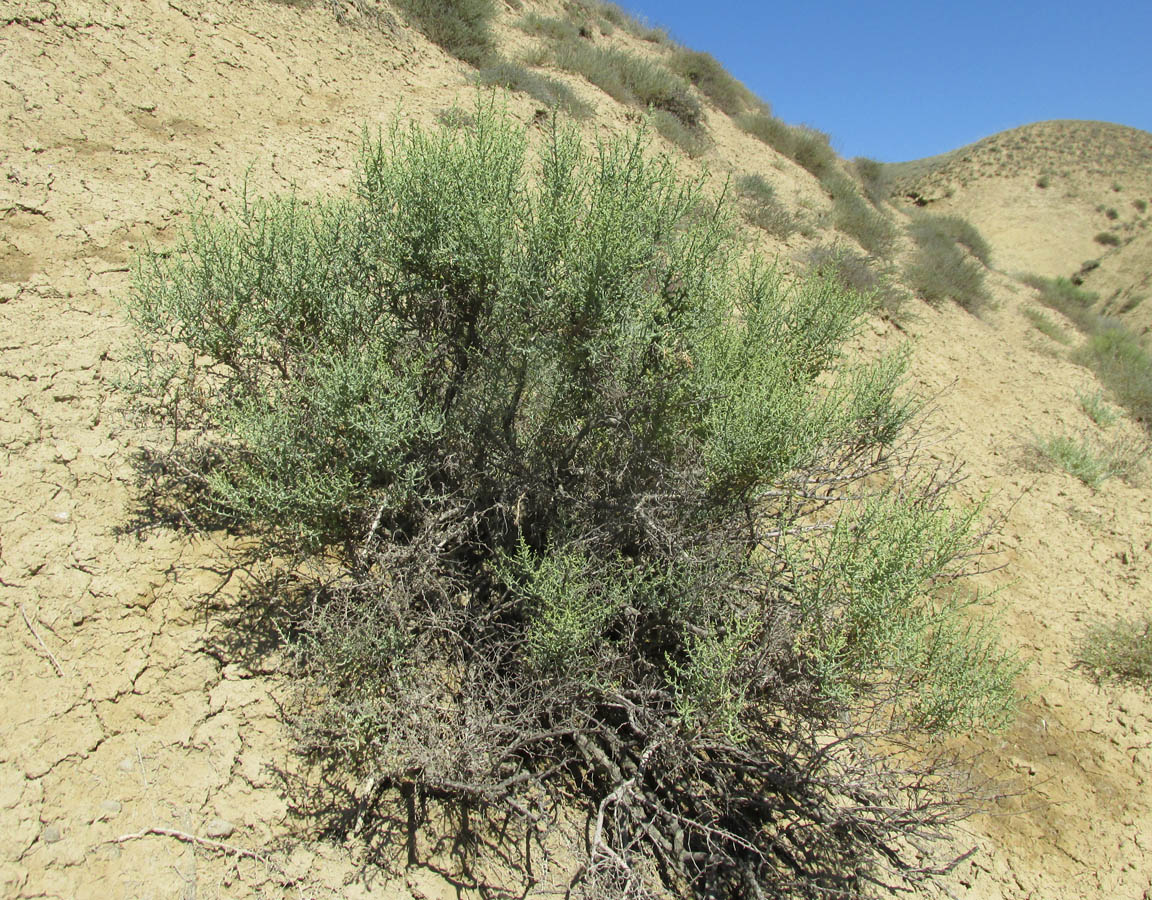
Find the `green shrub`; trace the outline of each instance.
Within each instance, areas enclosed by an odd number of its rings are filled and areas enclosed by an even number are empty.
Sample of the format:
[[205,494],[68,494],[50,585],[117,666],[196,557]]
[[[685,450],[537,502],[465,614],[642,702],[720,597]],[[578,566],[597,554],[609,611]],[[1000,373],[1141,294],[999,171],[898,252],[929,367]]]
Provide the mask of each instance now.
[[1102,393],[1098,391],[1092,393],[1076,393],[1082,410],[1098,425],[1107,428],[1116,423],[1118,419],[1118,411],[1105,401]]
[[1115,220],[1119,218],[1119,212],[1114,208],[1108,208],[1104,210],[1106,218],[1110,220]]
[[712,147],[712,142],[706,131],[702,127],[685,125],[679,118],[664,110],[656,109],[650,113],[652,125],[661,136],[678,147],[691,158],[696,158],[707,152]]
[[1085,344],[1078,355],[1078,359],[1094,370],[1117,402],[1126,408],[1135,419],[1152,429],[1152,356],[1137,334],[1118,320],[1100,316]]
[[1105,445],[1087,436],[1071,437],[1064,435],[1053,435],[1048,437],[1036,439],[1034,445],[1040,455],[1055,463],[1090,487],[1095,488],[1108,478],[1115,477],[1130,479],[1139,471],[1141,459],[1147,448],[1118,441]]
[[1063,277],[1047,278],[1040,276],[1026,274],[1020,276],[1020,280],[1038,291],[1041,302],[1067,316],[1075,322],[1079,322],[1099,300],[1099,296],[1078,286],[1068,279]]
[[396,0],[395,6],[408,21],[431,41],[458,58],[474,66],[480,66],[489,61],[496,47],[491,31],[491,23],[495,13],[494,0]]
[[668,112],[686,126],[695,127],[701,124],[702,110],[688,83],[665,68],[627,51],[596,46],[583,41],[567,41],[557,49],[557,62],[560,67],[581,75],[621,103]]
[[896,238],[896,231],[890,220],[857,193],[850,181],[838,176],[833,183],[833,224],[838,231],[853,238],[868,252],[877,256],[886,257],[890,254]]
[[736,79],[710,54],[679,47],[673,53],[669,63],[671,70],[686,79],[698,88],[724,113],[733,117],[758,104],[754,94]]
[[1098,233],[1094,236],[1094,240],[1101,245],[1110,246],[1118,246],[1121,242],[1119,236],[1112,232],[1104,231]]
[[565,19],[543,16],[535,12],[529,12],[516,23],[519,28],[532,35],[556,42],[568,40],[574,40],[580,37],[580,25],[570,19]]
[[957,243],[967,248],[971,254],[987,267],[990,263],[991,248],[975,226],[962,217],[955,215],[934,215],[931,220],[933,229],[950,237]]
[[1051,182],[1050,176],[1044,174],[1039,177],[1036,182],[1036,185],[1038,188],[1045,189],[1049,187]]
[[1110,626],[1103,625],[1092,628],[1082,647],[1082,663],[1101,676],[1136,682],[1147,688],[1152,686],[1152,616],[1145,614],[1142,619],[1120,621]]
[[578,98],[568,86],[557,80],[533,71],[520,64],[505,60],[501,60],[482,67],[477,74],[478,84],[497,86],[527,94],[546,106],[560,109],[577,118],[585,118],[591,114],[592,108]]
[[1005,720],[1016,666],[941,592],[979,542],[974,513],[950,512],[945,488],[899,439],[915,407],[902,393],[903,354],[853,363],[843,354],[867,302],[827,277],[787,284],[775,270],[744,254],[724,207],[631,135],[589,149],[556,119],[533,155],[527,131],[498,111],[481,107],[470,129],[400,128],[364,147],[350,197],[247,202],[224,221],[196,215],[175,252],[141,259],[130,311],[142,337],[137,398],[178,436],[172,470],[202,491],[200,506],[253,533],[259,559],[284,560],[310,603],[282,628],[302,695],[296,708],[301,743],[341,785],[392,784],[417,804],[457,802],[450,815],[498,818],[503,867],[579,813],[606,822],[589,848],[581,830],[573,848],[591,885],[626,877],[641,896],[651,876],[678,893],[703,884],[722,896],[866,895],[877,881],[911,881],[945,869],[923,855],[923,841],[968,807],[927,751],[890,766],[892,747],[921,735]]
[[879,207],[888,200],[891,189],[890,179],[883,163],[866,157],[857,157],[851,162],[863,188],[865,195],[872,204]]
[[746,220],[751,224],[762,229],[779,238],[786,238],[796,231],[798,226],[794,215],[777,197],[774,189],[761,175],[745,175],[736,179],[735,184],[736,190],[741,200],[741,209]]
[[744,131],[796,162],[822,181],[834,173],[838,158],[830,145],[828,135],[814,129],[787,125],[762,109],[737,116],[736,122]]
[[1066,345],[1070,344],[1072,340],[1068,333],[1042,311],[1033,307],[1028,307],[1023,310],[1025,315],[1040,332],[1059,343]]
[[1136,199],[1132,201],[1135,209],[1142,214],[1146,212],[1148,207],[1147,201],[1143,199]]
[[914,253],[905,267],[905,278],[910,288],[929,304],[938,305],[949,299],[971,312],[977,312],[989,303],[991,298],[985,284],[985,267],[964,250],[954,236],[955,228],[950,222],[940,222],[940,217],[920,213],[911,223],[909,231],[916,245]]

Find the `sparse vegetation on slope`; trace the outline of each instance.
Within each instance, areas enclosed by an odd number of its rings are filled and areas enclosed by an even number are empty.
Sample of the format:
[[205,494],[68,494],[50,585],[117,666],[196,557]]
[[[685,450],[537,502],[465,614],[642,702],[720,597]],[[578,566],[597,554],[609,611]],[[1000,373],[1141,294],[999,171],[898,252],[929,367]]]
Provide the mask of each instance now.
[[742,202],[741,208],[746,219],[749,223],[764,230],[777,237],[786,238],[795,232],[798,227],[795,215],[779,200],[774,189],[761,175],[745,175],[736,179],[735,188]]
[[1137,474],[1145,448],[1120,441],[1104,444],[1086,435],[1075,437],[1064,435],[1053,435],[1036,439],[1035,447],[1039,454],[1057,465],[1089,486],[1095,488],[1107,479],[1113,477],[1130,478]]
[[1152,688],[1152,616],[1145,614],[1142,618],[1119,621],[1110,626],[1099,626],[1091,630],[1083,646],[1082,658],[1084,665],[1105,677],[1136,682],[1147,688]]
[[985,266],[958,242],[954,217],[940,217],[919,213],[908,228],[916,244],[914,254],[905,267],[905,276],[910,289],[927,302],[936,306],[950,299],[970,312],[976,313],[990,302],[991,297],[985,285]]
[[176,253],[143,259],[131,312],[145,339],[138,395],[177,435],[201,435],[209,447],[179,443],[176,452],[210,512],[264,537],[268,559],[298,551],[319,571],[309,610],[289,631],[303,690],[303,742],[354,782],[401,786],[413,798],[454,798],[473,813],[502,814],[508,850],[540,841],[574,797],[597,826],[576,886],[590,896],[642,895],[657,872],[672,893],[716,896],[863,895],[878,879],[914,882],[939,872],[919,841],[963,813],[946,772],[921,755],[890,756],[895,741],[1005,720],[1015,667],[938,587],[963,572],[978,514],[949,511],[946,484],[919,470],[900,436],[914,406],[901,396],[902,355],[853,364],[841,354],[867,303],[828,277],[788,284],[758,260],[741,261],[725,212],[632,137],[587,150],[573,132],[554,127],[531,160],[526,132],[495,111],[480,109],[475,126],[429,132],[407,127],[364,149],[353,196],[306,204],[293,198],[244,205],[233,220],[196,219]]
[[495,13],[494,0],[395,0],[395,6],[408,21],[431,41],[458,58],[474,66],[480,66],[490,61],[496,47],[490,26]]
[[554,78],[535,72],[523,65],[506,60],[500,60],[483,66],[477,74],[477,83],[497,86],[527,94],[548,107],[560,109],[577,118],[585,118],[593,112],[592,108],[578,98],[571,88]]

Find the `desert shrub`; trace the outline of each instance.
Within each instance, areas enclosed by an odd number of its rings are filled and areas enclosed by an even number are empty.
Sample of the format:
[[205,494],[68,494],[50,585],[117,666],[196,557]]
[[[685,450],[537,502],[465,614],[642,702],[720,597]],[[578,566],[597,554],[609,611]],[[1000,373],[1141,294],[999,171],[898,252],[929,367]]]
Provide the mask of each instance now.
[[1053,340],[1065,345],[1070,344],[1072,339],[1069,334],[1041,310],[1028,306],[1024,311],[1025,316],[1030,320],[1035,328]]
[[1095,293],[1084,289],[1066,278],[1061,277],[1053,278],[1026,274],[1020,276],[1020,280],[1038,291],[1039,299],[1048,306],[1064,314],[1076,322],[1098,302],[1099,296]]
[[896,237],[896,231],[890,220],[851,188],[845,180],[845,188],[834,193],[833,198],[833,225],[840,232],[855,239],[867,252],[884,258],[890,254]]
[[905,266],[905,278],[910,288],[929,304],[937,305],[949,299],[971,312],[976,312],[990,302],[990,295],[985,285],[985,268],[956,242],[951,225],[939,223],[938,217],[920,213],[911,223],[909,231],[916,245],[912,256]]
[[686,126],[695,127],[701,124],[702,110],[688,83],[662,66],[627,51],[596,46],[583,41],[567,41],[557,49],[557,62],[560,67],[579,74],[620,102],[670,113]]
[[1111,625],[1101,625],[1091,629],[1082,647],[1081,662],[1100,676],[1136,682],[1146,687],[1152,687],[1152,616],[1146,615],[1140,619],[1119,621]]
[[691,50],[683,47],[678,47],[674,51],[669,62],[671,70],[686,79],[698,88],[724,113],[734,116],[757,104],[755,95],[725,69],[723,65],[710,54]]
[[1116,401],[1128,409],[1132,416],[1148,427],[1152,427],[1152,356],[1137,334],[1117,319],[1099,316],[1077,358],[1094,370]]
[[834,173],[837,157],[830,144],[828,134],[803,126],[791,126],[777,119],[764,109],[741,114],[736,119],[737,124],[746,132],[799,164],[822,181]]
[[1094,240],[1098,243],[1105,246],[1118,246],[1121,242],[1119,236],[1112,232],[1103,231],[1098,233],[1094,236]]
[[577,97],[570,87],[555,79],[533,71],[520,64],[506,60],[500,60],[484,66],[477,72],[477,80],[480,84],[497,86],[527,94],[546,106],[560,109],[577,118],[584,118],[591,114],[592,108]]
[[1135,209],[1142,214],[1146,212],[1148,207],[1147,201],[1143,199],[1134,199],[1132,202]]
[[1034,447],[1040,456],[1054,463],[1089,486],[1095,488],[1108,478],[1117,477],[1131,479],[1139,472],[1142,459],[1147,449],[1145,445],[1118,439],[1109,443],[1102,443],[1087,435],[1074,437],[1059,434],[1035,438]]
[[915,881],[940,871],[920,843],[965,810],[936,756],[894,749],[917,736],[1002,721],[1010,708],[1013,665],[943,592],[978,542],[977,512],[952,512],[934,466],[921,469],[900,434],[916,407],[902,392],[903,355],[853,363],[843,355],[867,302],[828,277],[791,283],[741,248],[724,208],[633,135],[589,147],[556,120],[533,155],[527,131],[497,110],[481,108],[471,129],[400,128],[364,146],[350,197],[249,201],[223,221],[196,215],[175,252],[143,258],[129,310],[143,337],[135,388],[140,402],[179,436],[171,469],[200,487],[200,506],[261,538],[260,558],[308,561],[285,572],[304,582],[308,608],[284,627],[302,694],[297,709],[302,746],[353,785],[393,785],[417,803],[456,800],[475,820],[497,816],[505,849],[542,847],[578,805],[589,820],[571,849],[585,859],[574,890],[619,877],[640,897],[646,877],[661,877],[669,893],[720,896],[858,896],[879,880]]
[[1040,176],[1035,183],[1037,188],[1045,189],[1049,187],[1051,182],[1050,176],[1045,174]]
[[764,230],[777,237],[786,238],[797,230],[796,218],[786,205],[780,202],[773,187],[762,176],[749,174],[736,178],[735,187],[741,201],[741,210],[746,220],[751,224]]
[[1117,410],[1106,402],[1101,392],[1097,391],[1092,393],[1077,392],[1077,397],[1082,410],[1098,425],[1106,428],[1116,423],[1118,416]]
[[971,254],[987,267],[990,263],[991,248],[975,226],[962,217],[955,215],[934,215],[931,220],[934,229],[950,237],[957,243],[967,248]]
[[1106,217],[1110,220],[1115,220],[1119,218],[1119,214],[1116,209],[1111,207],[1103,210]]
[[570,19],[566,19],[544,16],[534,12],[530,12],[517,21],[517,27],[532,35],[554,41],[574,40],[580,37],[580,25]]
[[866,157],[855,157],[852,162],[853,168],[863,188],[865,195],[873,205],[879,206],[888,200],[891,189],[890,180],[883,163]]
[[439,110],[436,117],[439,124],[447,128],[456,129],[473,127],[475,123],[472,113],[457,106],[453,106]]
[[678,147],[691,158],[699,157],[710,149],[712,142],[706,131],[700,126],[688,126],[673,114],[666,111],[657,109],[652,111],[650,116],[653,127],[664,138]]
[[865,296],[872,296],[881,286],[880,278],[869,264],[867,258],[841,245],[828,245],[824,244],[812,248],[808,253],[805,260],[809,269],[822,275],[835,277],[845,288]]
[[492,0],[396,0],[395,6],[408,21],[431,41],[458,58],[474,66],[480,66],[489,61],[496,47],[490,26],[496,11]]

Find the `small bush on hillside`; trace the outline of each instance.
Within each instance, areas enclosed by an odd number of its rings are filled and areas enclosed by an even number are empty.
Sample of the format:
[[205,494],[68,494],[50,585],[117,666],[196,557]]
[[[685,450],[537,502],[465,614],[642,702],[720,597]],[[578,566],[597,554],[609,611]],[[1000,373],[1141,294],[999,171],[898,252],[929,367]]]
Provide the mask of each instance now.
[[1138,212],[1142,214],[1146,212],[1148,207],[1147,201],[1142,199],[1133,200],[1133,206]]
[[878,261],[865,257],[848,247],[837,244],[823,244],[812,248],[804,259],[809,271],[828,277],[833,277],[845,288],[870,298],[875,310],[891,319],[903,318],[906,303],[910,298],[906,290],[895,281],[888,266],[877,271]]
[[[575,813],[587,819],[569,851],[584,859],[572,891],[607,896],[610,882],[639,898],[658,877],[666,894],[726,896],[864,896],[877,881],[917,882],[941,871],[922,842],[966,809],[920,737],[1005,720],[1015,666],[940,588],[964,571],[978,513],[949,510],[946,487],[900,439],[914,406],[901,392],[902,355],[853,362],[843,354],[867,303],[829,278],[792,283],[742,250],[724,209],[633,135],[589,148],[556,122],[534,155],[526,131],[497,111],[481,108],[474,128],[426,132],[412,125],[365,146],[349,197],[246,202],[230,220],[196,217],[175,252],[142,259],[130,311],[143,336],[137,395],[178,437],[174,470],[201,490],[199,505],[259,538],[260,559],[308,561],[288,569],[311,602],[283,628],[301,687],[301,741],[349,791],[366,783],[399,788],[415,808],[452,801],[468,834],[435,835],[466,853],[487,819],[506,862],[519,847],[534,877]],[[377,795],[356,809],[368,828]]]
[[991,248],[975,226],[962,217],[955,215],[936,215],[931,218],[932,225],[934,229],[947,235],[960,245],[966,247],[973,256],[986,266],[990,265]]
[[678,147],[691,158],[696,158],[707,152],[712,147],[712,142],[706,131],[702,127],[685,125],[679,118],[664,110],[653,110],[650,117],[653,127],[664,138]]
[[1045,174],[1040,176],[1036,181],[1036,185],[1038,188],[1045,189],[1049,187],[1051,182],[1050,176]]
[[577,97],[567,85],[555,79],[533,71],[522,65],[504,59],[481,68],[477,74],[478,84],[497,86],[527,94],[546,106],[560,109],[577,118],[584,118],[591,114],[592,108]]
[[920,213],[908,228],[916,246],[913,254],[905,267],[905,278],[910,288],[929,304],[938,305],[950,299],[973,314],[988,304],[991,298],[985,284],[985,267],[957,243],[952,225],[939,222],[938,217]]
[[1078,286],[1068,279],[1062,277],[1050,278],[1034,275],[1026,274],[1019,277],[1021,281],[1037,290],[1041,301],[1075,321],[1099,301],[1099,295]]
[[686,126],[695,127],[701,124],[702,111],[698,100],[693,96],[690,85],[683,79],[657,64],[624,50],[596,46],[583,41],[567,41],[557,49],[557,62],[560,67],[581,75],[621,103],[668,112]]
[[1097,391],[1093,393],[1076,393],[1082,410],[1098,425],[1106,428],[1115,424],[1118,419],[1118,411],[1106,402],[1101,392]]
[[1119,218],[1119,212],[1114,208],[1108,208],[1104,210],[1106,218],[1110,220],[1115,220]]
[[865,157],[856,157],[852,162],[852,166],[863,188],[865,195],[872,204],[878,207],[887,201],[891,190],[890,181],[883,164],[876,160]]
[[761,175],[745,175],[736,179],[735,186],[741,201],[741,209],[746,220],[751,224],[762,229],[779,238],[786,238],[796,231],[798,227],[795,216],[777,197],[774,189]]
[[1035,439],[1035,448],[1041,456],[1053,462],[1092,488],[1096,488],[1108,478],[1117,477],[1131,479],[1139,470],[1142,458],[1147,448],[1142,445],[1136,446],[1120,441],[1103,444],[1085,435],[1073,438],[1062,434]]
[[737,115],[758,104],[755,95],[729,73],[711,54],[679,47],[673,52],[669,65],[675,73],[685,78],[699,89],[723,112],[731,116]]
[[1152,688],[1152,616],[1146,615],[1142,619],[1120,621],[1110,626],[1102,625],[1092,629],[1084,643],[1082,651],[1082,663],[1100,675],[1105,677],[1136,682],[1147,688]]
[[574,40],[580,37],[580,26],[570,19],[563,19],[544,16],[534,12],[530,12],[517,21],[517,27],[529,34],[549,40],[558,42],[566,40]]
[[1152,355],[1137,334],[1118,320],[1101,316],[1078,355],[1079,359],[1095,371],[1116,401],[1128,409],[1132,416],[1152,429]]
[[495,43],[491,30],[491,23],[495,13],[494,0],[396,0],[395,6],[407,20],[430,40],[454,56],[474,66],[480,66],[489,61],[495,50]]
[[764,110],[740,114],[736,119],[738,125],[746,132],[799,164],[822,181],[826,179],[835,172],[835,165],[838,158],[831,147],[828,136],[820,131],[802,126],[798,127],[786,124]]
[[1024,311],[1025,316],[1031,321],[1035,328],[1053,340],[1065,345],[1070,344],[1072,339],[1068,333],[1042,311],[1032,307],[1026,307]]
[[1118,246],[1121,242],[1120,237],[1112,232],[1104,231],[1096,234],[1094,240],[1101,245],[1110,246]]
[[853,190],[838,191],[833,198],[833,223],[835,228],[842,233],[853,238],[868,252],[879,257],[886,257],[890,254],[896,238],[896,231],[891,221]]

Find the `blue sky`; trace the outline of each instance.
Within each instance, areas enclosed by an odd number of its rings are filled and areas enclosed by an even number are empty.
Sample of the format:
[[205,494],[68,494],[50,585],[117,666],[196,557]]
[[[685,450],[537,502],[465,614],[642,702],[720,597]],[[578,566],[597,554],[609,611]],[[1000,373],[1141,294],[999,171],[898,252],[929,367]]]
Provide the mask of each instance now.
[[734,0],[625,0],[620,5],[652,23],[666,27],[675,39],[691,48],[711,52],[738,78],[771,104],[777,116],[794,124],[809,124],[829,133],[839,153],[897,162],[945,152],[997,132],[1031,122],[1059,118],[1096,119],[1152,130],[1152,0],[1117,0],[1093,4],[1068,0],[1019,0],[952,2],[942,0],[741,2]]

